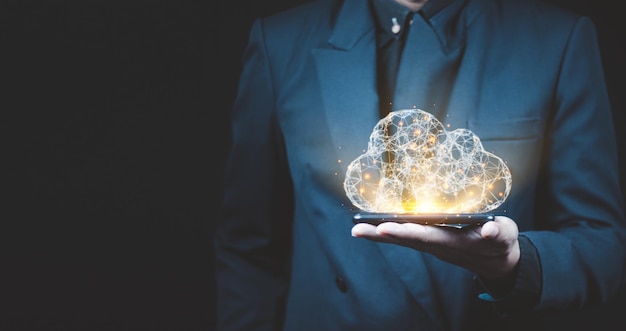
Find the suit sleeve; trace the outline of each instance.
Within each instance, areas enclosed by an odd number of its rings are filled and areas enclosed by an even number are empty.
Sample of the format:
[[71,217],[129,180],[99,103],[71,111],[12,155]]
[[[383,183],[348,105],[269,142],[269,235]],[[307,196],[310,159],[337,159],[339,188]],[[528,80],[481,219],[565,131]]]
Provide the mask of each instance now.
[[218,325],[218,330],[280,330],[288,284],[291,220],[292,213],[291,182],[288,173],[280,131],[274,115],[275,105],[273,84],[262,31],[262,21],[258,20],[253,23],[248,43],[243,56],[243,69],[240,76],[238,91],[232,112],[232,141],[223,181],[223,196],[215,237]]
[[553,308],[575,308],[591,302],[606,302],[622,283],[625,258],[625,228],[623,200],[619,185],[619,172],[616,139],[595,29],[590,19],[581,17],[574,26],[562,58],[560,76],[555,92],[554,113],[550,123],[538,193],[538,204],[536,220],[539,230],[522,233],[534,244],[538,253],[542,288],[536,310],[547,310]]

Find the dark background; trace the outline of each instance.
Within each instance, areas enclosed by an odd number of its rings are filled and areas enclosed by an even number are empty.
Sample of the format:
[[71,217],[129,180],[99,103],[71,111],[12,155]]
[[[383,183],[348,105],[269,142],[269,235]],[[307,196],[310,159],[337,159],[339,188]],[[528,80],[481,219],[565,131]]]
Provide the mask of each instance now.
[[[215,316],[212,238],[215,220],[213,216],[228,140],[226,127],[240,67],[239,61],[252,19],[305,1],[124,0],[0,1],[0,275],[0,330],[212,330]],[[621,129],[624,125],[626,34],[616,1],[550,1],[591,16],[597,23],[616,122]],[[625,142],[621,139],[619,156],[625,165]],[[612,305],[616,312],[624,311],[623,300]]]

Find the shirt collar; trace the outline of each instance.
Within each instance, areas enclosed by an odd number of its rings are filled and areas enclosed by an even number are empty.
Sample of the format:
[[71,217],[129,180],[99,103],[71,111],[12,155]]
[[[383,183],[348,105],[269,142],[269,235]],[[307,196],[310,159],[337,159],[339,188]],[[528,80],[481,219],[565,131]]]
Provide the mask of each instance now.
[[[413,14],[408,8],[398,3],[394,0],[370,0],[371,7],[374,13],[378,38],[378,46],[382,46],[391,40],[400,38],[408,27]],[[448,5],[455,0],[429,0],[424,5],[417,13],[428,19],[434,16]],[[394,31],[394,25],[398,25],[395,27]]]

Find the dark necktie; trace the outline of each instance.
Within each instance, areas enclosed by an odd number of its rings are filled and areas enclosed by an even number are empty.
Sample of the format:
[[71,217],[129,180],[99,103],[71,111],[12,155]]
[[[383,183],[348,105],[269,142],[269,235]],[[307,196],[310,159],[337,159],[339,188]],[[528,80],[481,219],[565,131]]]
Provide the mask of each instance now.
[[395,39],[393,39],[378,49],[378,57],[377,72],[380,114],[381,118],[387,115],[393,108],[392,102],[394,97],[394,93],[396,86],[396,82],[402,53],[409,29],[410,22],[414,13],[409,13],[407,17],[403,20],[404,26],[392,26],[392,29],[397,27],[399,36]]

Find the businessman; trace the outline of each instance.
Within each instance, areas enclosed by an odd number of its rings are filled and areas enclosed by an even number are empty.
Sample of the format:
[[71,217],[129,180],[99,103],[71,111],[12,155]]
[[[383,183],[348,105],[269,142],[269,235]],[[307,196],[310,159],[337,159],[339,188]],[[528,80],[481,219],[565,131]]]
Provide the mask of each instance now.
[[[593,22],[587,18],[536,0],[317,0],[253,22],[232,114],[232,145],[224,179],[224,191],[216,235],[216,271],[218,298],[218,330],[502,330],[545,329],[564,316],[577,316],[588,306],[608,302],[623,284],[626,234],[615,134]],[[390,222],[353,225],[352,217],[358,210],[347,197],[343,185],[348,163],[365,152],[372,129],[383,116],[404,109],[422,109],[435,116],[446,129],[465,128],[479,136],[484,149],[500,157],[509,168],[513,184],[506,200],[493,211],[495,221],[462,229]]]

